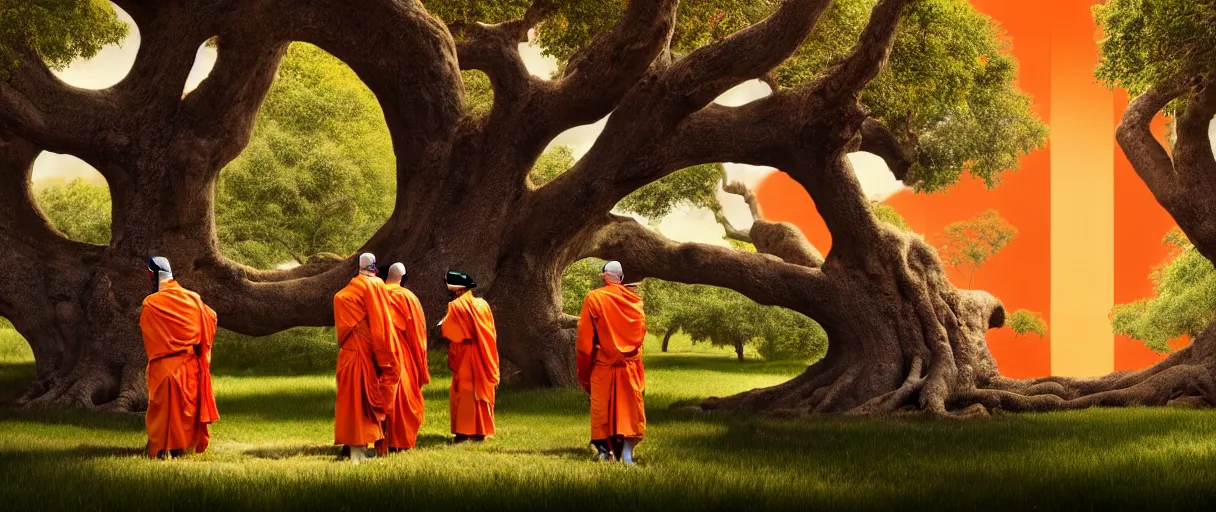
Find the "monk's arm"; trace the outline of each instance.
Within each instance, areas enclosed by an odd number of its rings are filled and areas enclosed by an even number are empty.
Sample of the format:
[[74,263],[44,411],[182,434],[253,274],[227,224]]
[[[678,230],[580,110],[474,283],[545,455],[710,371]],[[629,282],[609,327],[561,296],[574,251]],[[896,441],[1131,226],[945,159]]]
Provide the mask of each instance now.
[[372,332],[372,346],[375,362],[381,373],[381,386],[388,388],[395,386],[400,377],[396,358],[393,352],[393,343],[397,334],[389,309],[391,305],[386,291],[374,289],[374,285],[366,288],[364,299],[368,316],[369,326]]
[[207,324],[200,327],[202,335],[197,345],[195,345],[195,351],[197,356],[206,358],[210,361],[210,355],[218,325],[218,315],[213,309],[202,303],[203,312],[202,310],[203,321]]
[[591,371],[594,364],[594,356],[595,332],[592,302],[588,297],[583,303],[578,324],[576,342],[576,352],[577,372],[580,383],[585,390],[590,391],[590,381]]

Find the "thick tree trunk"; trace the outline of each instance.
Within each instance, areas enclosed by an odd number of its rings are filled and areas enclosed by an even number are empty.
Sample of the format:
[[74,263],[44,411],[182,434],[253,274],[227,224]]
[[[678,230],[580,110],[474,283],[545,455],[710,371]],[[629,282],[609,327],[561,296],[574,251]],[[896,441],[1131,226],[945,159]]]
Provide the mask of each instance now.
[[[17,269],[30,274],[10,282],[24,286],[20,293],[28,295],[28,300],[14,311],[10,318],[17,329],[29,342],[36,359],[37,379],[18,402],[32,406],[97,407],[118,411],[139,410],[146,407],[147,397],[143,374],[147,363],[138,325],[139,303],[143,293],[124,293],[122,283],[116,283],[110,278],[117,273],[82,263],[77,268],[35,267]],[[60,290],[40,297],[40,290]],[[138,283],[150,288],[150,282],[145,280]]]
[[950,285],[933,250],[919,239],[888,230],[880,247],[859,263],[839,262],[830,255],[823,271],[834,289],[832,306],[815,316],[829,334],[829,348],[826,356],[793,381],[771,388],[756,390],[731,397],[708,399],[703,405],[706,409],[760,411],[784,414],[833,413],[875,414],[907,410],[924,410],[942,414],[966,405],[957,399],[975,387],[983,387],[999,375],[984,338],[985,330],[1004,324],[1004,310],[994,298],[982,292],[961,292]]
[[150,286],[145,273],[137,266],[135,275],[143,277],[138,283],[121,276],[117,283],[113,278],[128,273],[130,269],[107,263],[111,255],[104,248],[70,241],[54,230],[39,213],[28,184],[32,164],[39,151],[25,140],[0,141],[0,219],[0,245],[6,248],[0,256],[0,315],[6,316],[29,343],[35,356],[37,378],[19,401],[33,405],[88,407],[103,405],[119,410],[136,409],[146,402],[145,382],[142,377],[146,361],[136,322],[141,294],[135,292],[139,284]]
[[676,329],[668,329],[663,338],[662,342],[661,351],[665,353],[668,352],[669,342],[672,337],[676,331]]
[[744,362],[744,344],[741,342],[736,342],[733,347],[739,362]]

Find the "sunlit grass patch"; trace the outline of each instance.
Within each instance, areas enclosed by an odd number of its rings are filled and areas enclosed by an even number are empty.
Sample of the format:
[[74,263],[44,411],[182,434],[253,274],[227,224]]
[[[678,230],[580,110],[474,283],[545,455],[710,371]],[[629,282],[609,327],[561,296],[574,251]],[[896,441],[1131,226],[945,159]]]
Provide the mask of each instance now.
[[[588,439],[588,397],[579,389],[529,389],[509,384],[500,389],[496,412],[498,435],[482,445],[452,445],[448,431],[447,378],[441,372],[425,390],[427,416],[417,450],[358,465],[337,462],[332,437],[335,384],[332,368],[314,368],[306,374],[219,374],[214,381],[222,420],[212,427],[212,446],[208,453],[167,462],[145,460],[141,455],[144,437],[142,416],[69,411],[0,411],[0,502],[5,510],[50,509],[83,510],[207,510],[296,508],[322,510],[406,508],[456,510],[808,510],[934,509],[938,510],[1211,509],[1216,466],[1216,415],[1208,411],[1157,409],[1096,410],[1036,415],[1008,415],[970,422],[825,418],[798,421],[703,414],[693,408],[668,405],[780,383],[802,371],[802,363],[736,362],[730,352],[656,353],[646,355],[648,437],[638,448],[638,468],[592,462]],[[34,375],[27,359],[0,366],[0,384],[21,387]],[[441,366],[442,351],[430,355]]]

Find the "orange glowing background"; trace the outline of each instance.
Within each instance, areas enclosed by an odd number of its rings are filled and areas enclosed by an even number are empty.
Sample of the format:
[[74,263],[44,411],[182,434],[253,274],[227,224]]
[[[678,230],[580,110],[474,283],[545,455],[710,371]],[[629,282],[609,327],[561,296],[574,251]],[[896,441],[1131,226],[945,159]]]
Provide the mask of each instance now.
[[[1162,359],[1137,341],[1115,337],[1107,327],[1088,343],[1102,350],[1056,351],[1052,361],[1052,262],[1071,261],[1072,269],[1092,258],[1096,268],[1114,268],[1105,290],[1093,289],[1091,311],[1149,296],[1153,292],[1147,274],[1168,254],[1160,240],[1174,222],[1156,202],[1113,142],[1114,129],[1128,101],[1126,93],[1109,91],[1091,77],[1097,58],[1094,23],[1088,11],[1096,0],[972,0],[972,4],[1000,24],[1011,38],[1013,54],[1020,63],[1019,87],[1033,97],[1035,113],[1053,130],[1046,148],[1022,158],[1020,171],[1005,173],[1001,186],[990,191],[979,181],[967,176],[948,192],[928,195],[903,191],[885,201],[903,215],[911,228],[932,240],[947,224],[972,217],[992,207],[1020,231],[1015,240],[976,273],[972,287],[994,293],[1010,311],[1024,308],[1042,314],[1049,326],[1048,336],[1017,336],[1008,328],[988,332],[989,346],[1003,374],[1016,378],[1043,376],[1080,364],[1105,372],[1143,367]],[[813,244],[826,254],[832,241],[808,194],[783,173],[774,173],[756,189],[767,218],[798,224]],[[1056,176],[1056,215],[1075,215],[1108,231],[1095,239],[1111,244],[1109,233],[1113,227],[1113,246],[1081,248],[1070,240],[1057,240],[1059,254],[1052,254],[1052,173],[1073,173]],[[1084,286],[1071,286],[1078,276],[1057,276],[1056,292],[1069,291],[1069,301],[1086,293]],[[1089,178],[1107,187],[1096,186],[1096,197],[1069,195]],[[1054,218],[1056,227],[1077,230],[1077,218]],[[964,288],[966,280],[952,271],[954,283]],[[1085,211],[1093,205],[1109,211]],[[1085,159],[1095,152],[1106,158]],[[1076,161],[1094,163],[1076,168]],[[1090,333],[1095,324],[1090,313]]]

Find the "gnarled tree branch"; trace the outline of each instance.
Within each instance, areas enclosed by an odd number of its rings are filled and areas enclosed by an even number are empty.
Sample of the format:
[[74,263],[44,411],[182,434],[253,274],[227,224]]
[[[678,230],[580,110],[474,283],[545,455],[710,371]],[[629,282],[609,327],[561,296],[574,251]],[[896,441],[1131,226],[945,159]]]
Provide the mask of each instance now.
[[841,64],[820,82],[823,91],[834,98],[856,95],[877,76],[887,62],[893,45],[904,10],[910,0],[881,0],[872,10],[869,21],[849,55],[845,57]]
[[[660,72],[656,80],[642,84],[630,91],[608,122],[603,134],[585,158],[572,169],[541,189],[542,195],[559,201],[571,195],[588,200],[580,203],[593,215],[607,211],[632,190],[659,179],[673,171],[697,163],[729,161],[765,165],[752,160],[768,156],[761,150],[735,158],[714,159],[705,155],[742,147],[753,149],[746,144],[737,144],[729,139],[752,127],[751,140],[759,140],[768,134],[771,148],[780,148],[782,127],[772,125],[768,120],[786,97],[778,95],[735,109],[707,105],[720,94],[741,82],[763,76],[791,55],[814,27],[828,2],[821,0],[788,1],[767,20],[691,53]],[[718,138],[703,125],[736,125]],[[665,141],[676,139],[672,147],[664,147]]]
[[54,76],[35,52],[26,49],[22,55],[20,65],[12,71],[8,81],[0,81],[0,133],[6,133],[26,139],[49,151],[75,154],[79,156],[98,154],[107,151],[110,146],[122,143],[121,135],[115,134],[109,127],[112,120],[120,118],[116,99],[111,92],[80,89],[66,84]]
[[462,70],[477,70],[485,72],[490,79],[495,93],[495,103],[514,102],[528,90],[537,87],[538,80],[529,73],[518,51],[518,43],[528,42],[528,33],[554,10],[548,0],[535,0],[523,17],[497,24],[491,25],[474,22],[461,22],[449,24],[448,28],[456,41],[459,62]]
[[1135,98],[1128,106],[1116,131],[1116,138],[1123,151],[1141,178],[1157,196],[1159,202],[1164,202],[1177,192],[1174,188],[1177,182],[1170,155],[1155,138],[1151,132],[1151,120],[1171,101],[1184,94],[1189,89],[1183,85],[1163,88],[1154,87]]
[[732,182],[724,187],[724,191],[741,196],[749,206],[752,222],[750,228],[743,230],[736,229],[719,209],[715,214],[718,222],[724,226],[728,238],[753,244],[758,252],[776,256],[788,263],[813,268],[820,268],[824,261],[822,255],[810,242],[797,226],[787,222],[772,222],[764,218],[759,204],[754,194],[746,186],[739,182]]
[[740,31],[724,39],[693,51],[686,57],[677,61],[664,75],[665,86],[683,97],[678,105],[693,111],[701,109],[723,93],[742,82],[763,77],[790,57],[810,33],[829,4],[831,0],[791,0],[783,3],[777,11],[763,21]]
[[573,56],[545,102],[552,107],[545,119],[536,120],[555,134],[571,127],[595,122],[612,112],[628,91],[646,74],[652,63],[666,47],[675,23],[677,0],[631,0],[623,18],[615,27],[599,35],[587,46]]
[[906,180],[916,160],[916,152],[915,143],[904,143],[886,126],[881,122],[872,118],[867,118],[862,124],[859,150],[873,154],[883,159],[895,177],[902,181]]
[[[1212,198],[1216,196],[1216,160],[1213,156],[1208,128],[1216,111],[1216,80],[1202,81],[1197,79],[1188,84],[1180,83],[1151,88],[1130,103],[1116,132],[1116,139],[1130,163],[1161,205],[1168,211],[1199,252],[1209,259],[1216,259],[1216,224],[1212,223]],[[1177,139],[1172,156],[1151,133],[1151,121],[1170,101],[1181,97],[1186,97],[1185,108],[1177,118],[1176,127]]]
[[785,262],[771,255],[733,250],[729,248],[697,243],[676,243],[630,218],[610,214],[603,222],[583,256],[620,261],[629,272],[630,279],[636,281],[648,277],[691,284],[703,284],[733,289],[764,305],[780,305],[793,308],[810,316],[818,314],[824,300],[831,295],[822,271]]

